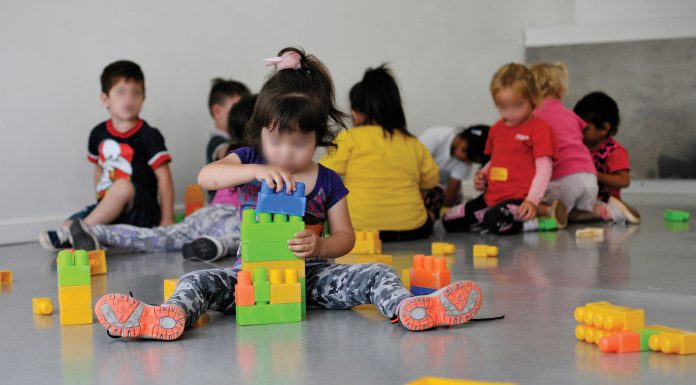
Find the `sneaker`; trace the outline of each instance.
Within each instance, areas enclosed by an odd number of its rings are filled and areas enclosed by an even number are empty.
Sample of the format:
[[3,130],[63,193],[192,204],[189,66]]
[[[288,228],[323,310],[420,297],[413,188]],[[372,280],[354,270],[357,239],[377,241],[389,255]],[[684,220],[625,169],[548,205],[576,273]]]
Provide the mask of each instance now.
[[223,244],[217,238],[206,236],[204,236],[189,243],[183,245],[182,251],[184,259],[189,260],[197,260],[209,262],[215,261],[226,255],[226,250]]
[[411,297],[402,301],[399,310],[399,322],[406,328],[413,331],[420,331],[430,329],[438,326],[463,324],[469,322],[479,309],[483,298],[480,288],[473,281],[457,281],[428,295]]
[[71,240],[73,245],[75,249],[84,250],[97,250],[100,246],[98,241],[95,236],[88,231],[86,226],[81,219],[76,219],[72,221],[69,228]]
[[180,337],[184,330],[186,317],[185,312],[179,307],[175,305],[148,305],[126,294],[113,293],[100,297],[95,306],[95,313],[99,322],[106,328],[108,334],[113,337],[137,337],[146,339],[167,340],[174,340]]
[[59,230],[52,230],[43,232],[39,234],[38,241],[42,247],[49,251],[54,251],[62,249],[72,248],[72,244],[70,243],[68,231],[61,229]]
[[612,213],[616,213],[626,221],[632,224],[640,224],[640,215],[638,211],[634,208],[621,200],[611,195],[608,202],[609,209]]
[[557,229],[561,230],[566,228],[568,224],[568,211],[566,206],[563,202],[559,200],[555,200],[551,205],[549,211],[550,217],[556,221]]

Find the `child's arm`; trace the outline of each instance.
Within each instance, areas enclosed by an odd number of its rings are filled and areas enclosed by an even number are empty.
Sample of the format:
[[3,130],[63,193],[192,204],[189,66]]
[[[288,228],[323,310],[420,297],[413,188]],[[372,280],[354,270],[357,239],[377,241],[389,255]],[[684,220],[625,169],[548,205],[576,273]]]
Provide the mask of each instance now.
[[597,178],[599,183],[609,187],[616,188],[627,188],[630,184],[630,170],[620,170],[613,173],[598,173]]
[[490,160],[475,174],[474,181],[474,186],[476,190],[481,191],[485,191],[486,187],[487,182],[486,182],[489,171],[490,171],[491,165]]
[[552,158],[548,156],[535,158],[535,175],[533,179],[527,196],[524,201],[520,206],[520,212],[519,210],[520,219],[526,220],[530,220],[535,218],[537,214],[537,208],[544,195],[552,174]]
[[457,200],[459,191],[461,187],[461,180],[452,178],[451,177],[448,181],[447,187],[445,192],[445,196],[444,205],[446,206],[450,206],[455,204]]
[[102,173],[102,168],[97,164],[95,164],[95,167],[93,176],[93,180],[95,188],[98,184]]
[[311,230],[306,230],[294,235],[297,237],[288,241],[290,251],[294,251],[295,256],[302,258],[336,258],[348,254],[354,246],[355,242],[355,235],[350,218],[346,198],[344,197],[328,209],[328,217],[331,234],[329,237],[320,237]]
[[168,164],[166,163],[154,170],[157,179],[158,187],[161,211],[161,217],[160,226],[166,226],[174,223],[173,213],[174,197],[174,193],[173,182],[171,172]]
[[256,180],[265,180],[269,186],[277,191],[281,191],[283,183],[287,186],[288,193],[295,191],[295,181],[292,174],[274,168],[266,165],[256,164],[242,164],[240,157],[236,154],[232,153],[226,157],[203,167],[198,176],[198,184],[205,189],[210,190],[218,190],[226,188],[238,186]]

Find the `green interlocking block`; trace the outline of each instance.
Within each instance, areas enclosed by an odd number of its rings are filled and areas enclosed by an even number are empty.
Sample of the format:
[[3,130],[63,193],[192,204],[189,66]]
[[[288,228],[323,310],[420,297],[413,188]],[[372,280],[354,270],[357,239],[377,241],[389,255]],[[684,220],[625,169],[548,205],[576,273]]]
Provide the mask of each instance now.
[[684,222],[689,221],[690,217],[690,216],[689,212],[681,210],[665,210],[664,213],[664,219],[668,221],[679,222]]
[[298,278],[299,283],[300,281],[301,287],[301,310],[302,318],[305,319],[306,317],[306,289],[305,278]]
[[242,262],[258,262],[288,260],[297,260],[292,251],[288,249],[287,240],[294,238],[295,234],[304,230],[304,224],[301,217],[297,216],[290,216],[279,214],[274,215],[267,213],[259,213],[257,222],[255,210],[247,209],[243,213],[241,233],[242,241]]
[[253,275],[252,280],[254,287],[254,299],[256,303],[270,303],[270,284],[268,278],[268,273],[267,269],[262,267],[258,267],[253,270]]
[[644,328],[646,329],[643,329],[638,332],[640,336],[640,350],[641,352],[646,351],[651,351],[651,349],[649,345],[649,339],[653,334],[657,334],[660,332],[657,330],[648,328]]
[[555,219],[554,218],[546,217],[542,217],[538,218],[538,230],[541,231],[550,231],[557,230],[557,223]]
[[272,261],[295,260],[302,259],[295,256],[292,250],[288,249],[288,244],[286,240],[281,242],[249,243],[242,242],[242,262],[267,262]]
[[287,304],[259,304],[252,306],[236,306],[236,323],[241,326],[250,325],[257,325],[281,323],[298,322],[302,321],[302,303],[289,303]]
[[57,268],[58,276],[58,286],[78,286],[91,285],[91,277],[89,261],[87,252],[83,250],[77,250],[73,253],[67,250],[63,250],[58,253],[58,264]]

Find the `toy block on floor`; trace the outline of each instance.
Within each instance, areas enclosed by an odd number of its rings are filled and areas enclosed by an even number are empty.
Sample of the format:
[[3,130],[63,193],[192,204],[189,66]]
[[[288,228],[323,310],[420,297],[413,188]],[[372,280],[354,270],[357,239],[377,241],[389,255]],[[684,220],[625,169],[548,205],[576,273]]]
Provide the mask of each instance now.
[[296,322],[302,322],[301,303],[288,303],[286,304],[259,304],[252,306],[240,306],[236,308],[236,323],[241,326],[269,324]]
[[654,325],[649,328],[659,331],[649,337],[649,346],[652,351],[670,354],[688,355],[696,353],[696,332],[684,330],[658,325]]
[[614,333],[612,335],[601,337],[598,343],[599,347],[602,352],[621,353],[625,353],[650,351],[649,340],[650,336],[660,333],[658,330],[647,327],[637,332],[630,331]]
[[172,295],[174,291],[179,280],[179,278],[169,278],[163,280],[163,302],[166,302]]
[[304,279],[298,278],[297,271],[290,269],[282,271],[278,269],[268,270],[263,267],[257,267],[251,272],[243,270],[238,273],[235,288],[236,314],[236,323],[242,326],[247,325],[280,323],[301,321],[304,313],[305,294],[303,293],[304,287]]
[[58,301],[60,306],[87,305],[92,303],[91,289],[91,285],[84,285],[82,286],[64,286],[58,287]]
[[87,324],[92,324],[91,281],[91,273],[88,253],[84,250],[63,250],[58,253],[57,271],[58,269],[58,294],[60,314],[60,321],[61,325]]
[[379,237],[379,232],[375,230],[359,230],[355,232],[355,243],[354,247],[349,254],[382,254],[382,245],[381,241]]
[[306,205],[305,188],[305,184],[297,181],[295,185],[296,189],[289,195],[284,187],[281,193],[269,187],[265,180],[263,180],[258,196],[257,203],[257,211],[260,213],[267,213],[284,214],[303,217],[305,213]]
[[601,338],[608,337],[616,333],[592,326],[584,325],[577,325],[575,329],[575,337],[580,341],[584,341],[588,343],[594,344],[598,344]]
[[473,247],[473,257],[498,257],[498,247],[482,244],[475,244]]
[[86,304],[84,305],[60,306],[60,321],[61,325],[68,325],[89,324],[93,323],[92,314],[92,304]]
[[584,306],[576,308],[574,315],[576,322],[610,331],[637,331],[645,328],[643,309],[636,309],[614,305],[608,302],[604,301],[600,302],[589,303]]
[[[413,256],[413,266],[410,270],[410,286],[412,293],[418,295],[428,294],[437,290],[451,283],[451,273],[448,267],[444,256],[427,256],[419,254]],[[418,292],[417,294],[414,290]]]
[[490,382],[454,379],[437,377],[423,377],[410,382],[405,385],[517,385],[512,383]]
[[665,210],[664,213],[664,219],[668,221],[679,222],[684,222],[689,221],[690,217],[690,216],[689,212],[681,210]]
[[47,297],[38,297],[36,298],[32,298],[32,309],[34,314],[41,315],[51,315],[53,312],[53,304],[51,298]]
[[539,218],[538,219],[538,231],[553,231],[558,229],[558,227],[557,223],[555,219],[550,217],[541,217]]
[[577,229],[575,234],[576,238],[600,238],[604,236],[604,229],[602,228],[585,228],[581,229]]
[[0,284],[10,284],[13,282],[13,278],[12,271],[10,270],[0,270]]
[[294,238],[296,233],[303,231],[305,226],[301,216],[289,216],[282,214],[258,213],[258,221],[256,217],[257,213],[254,209],[247,209],[243,211],[242,218],[241,234],[242,240],[242,262],[253,262],[287,260],[299,260],[295,256],[292,251],[288,249],[288,240]]
[[93,250],[88,252],[88,256],[90,268],[90,273],[92,276],[97,275],[106,274],[107,272],[106,256],[104,250]]
[[455,245],[450,243],[442,242],[433,242],[431,245],[431,254],[440,256],[445,255],[450,255],[455,253],[456,249]]
[[75,250],[73,253],[67,250],[63,250],[58,253],[58,286],[72,286],[91,285],[91,273],[87,251],[81,250]]
[[184,200],[185,210],[184,215],[187,216],[191,215],[192,213],[205,206],[205,195],[202,189],[199,185],[195,184],[186,185],[186,189],[184,195]]

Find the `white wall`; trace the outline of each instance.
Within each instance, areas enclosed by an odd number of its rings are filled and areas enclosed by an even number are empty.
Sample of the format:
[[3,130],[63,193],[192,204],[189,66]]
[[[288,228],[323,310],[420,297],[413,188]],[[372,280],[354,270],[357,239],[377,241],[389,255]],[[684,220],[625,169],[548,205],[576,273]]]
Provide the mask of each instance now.
[[0,184],[0,243],[34,240],[39,230],[60,225],[61,219],[92,201],[91,166],[85,159],[87,134],[94,125],[108,117],[98,100],[100,71],[111,61],[128,57],[141,65],[146,75],[147,97],[142,117],[162,131],[172,155],[177,201],[181,200],[184,185],[193,182],[203,162],[203,148],[212,124],[205,105],[210,79],[217,76],[235,77],[258,91],[266,72],[260,59],[274,55],[282,46],[301,45],[324,61],[334,75],[341,103],[345,107],[347,91],[367,67],[390,61],[402,86],[410,129],[417,132],[430,125],[492,122],[496,117],[487,89],[491,74],[504,62],[524,60],[524,28],[568,24],[574,20],[574,1],[533,0],[524,2],[439,0],[249,1],[66,1],[24,1],[0,3],[0,77],[2,88],[0,95]]

